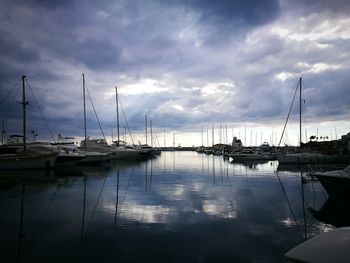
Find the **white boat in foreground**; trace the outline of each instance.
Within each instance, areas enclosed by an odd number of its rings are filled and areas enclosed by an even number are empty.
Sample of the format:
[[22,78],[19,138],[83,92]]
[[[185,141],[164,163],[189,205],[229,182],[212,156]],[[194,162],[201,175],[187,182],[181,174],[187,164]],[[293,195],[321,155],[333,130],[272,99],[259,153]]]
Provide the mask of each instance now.
[[335,263],[345,263],[349,262],[350,256],[350,227],[344,227],[342,228],[335,229],[323,234],[321,234],[311,239],[304,242],[286,253],[285,257],[291,260],[299,262],[322,263],[330,262]]

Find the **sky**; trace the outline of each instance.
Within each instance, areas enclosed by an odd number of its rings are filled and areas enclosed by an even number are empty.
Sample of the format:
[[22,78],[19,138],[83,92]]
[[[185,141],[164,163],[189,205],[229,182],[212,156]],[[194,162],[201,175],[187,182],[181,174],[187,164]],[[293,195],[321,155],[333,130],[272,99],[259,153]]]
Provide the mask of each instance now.
[[[82,72],[91,98],[86,97],[88,135],[96,138],[102,136],[91,102],[92,101],[105,136],[110,140],[112,135],[116,136],[116,108],[115,87],[118,87],[119,100],[123,108],[120,112],[122,135],[126,125],[123,110],[135,142],[145,142],[144,130],[145,114],[151,121],[160,145],[175,145],[196,145],[212,143],[212,128],[214,124],[214,143],[231,141],[233,135],[240,137],[248,146],[267,141],[274,144],[278,143],[299,78],[303,78],[303,140],[314,134],[334,139],[350,131],[350,88],[350,17],[350,3],[345,0],[294,1],[280,0],[252,1],[168,0],[67,1],[17,0],[3,0],[0,4],[0,115],[8,135],[21,132],[21,101],[20,79],[22,75],[27,75],[28,132],[33,131],[38,134],[38,138],[50,138],[49,134],[80,137],[84,135],[83,123]],[[298,98],[296,98],[283,142],[289,144],[298,144]]]

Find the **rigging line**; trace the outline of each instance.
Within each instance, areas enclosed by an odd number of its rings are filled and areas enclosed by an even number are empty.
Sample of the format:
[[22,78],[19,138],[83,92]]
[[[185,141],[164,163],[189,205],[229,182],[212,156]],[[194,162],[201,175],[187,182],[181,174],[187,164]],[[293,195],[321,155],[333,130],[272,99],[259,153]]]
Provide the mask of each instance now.
[[20,80],[20,78],[14,86],[12,86],[12,87],[8,93],[0,100],[0,105],[4,102],[7,97],[16,89],[18,89]]
[[104,139],[106,143],[108,148],[109,148],[109,147],[106,140],[101,124],[99,119],[94,105],[92,99],[90,95],[90,92],[86,84],[85,85],[89,98],[94,111],[95,116],[97,120],[100,130]]
[[53,139],[54,143],[56,143],[56,141],[50,128],[41,108],[38,102],[38,100],[37,100],[33,90],[32,89],[27,80],[25,80],[28,86],[30,91],[34,98],[35,103],[37,104],[37,108],[38,107],[45,124],[50,134],[52,139]]
[[159,148],[160,146],[158,139],[158,138],[154,129],[152,128],[154,136],[155,136],[156,141],[158,145]]
[[14,98],[14,102],[19,103],[23,102],[22,101],[22,98],[19,99],[19,102],[16,102],[16,100],[21,89],[21,85],[19,83],[16,87],[16,92]]
[[286,191],[280,178],[278,172],[276,172],[277,177],[281,186],[283,193],[284,196],[286,200],[290,211],[294,220],[294,222],[299,234],[300,234],[300,235],[303,240],[303,236],[301,232],[298,224],[297,223],[296,217],[292,209],[289,199],[288,199]]
[[123,108],[121,102],[119,98],[118,99],[119,103],[122,110],[123,115],[126,122],[126,123],[129,133],[132,143],[133,146],[134,144],[134,143],[130,128],[128,122]]
[[298,88],[299,88],[300,82],[298,81],[297,87],[296,87],[294,95],[292,101],[287,117],[282,133],[278,146],[279,147],[283,138],[284,133],[288,122],[289,118],[292,108],[297,92]]

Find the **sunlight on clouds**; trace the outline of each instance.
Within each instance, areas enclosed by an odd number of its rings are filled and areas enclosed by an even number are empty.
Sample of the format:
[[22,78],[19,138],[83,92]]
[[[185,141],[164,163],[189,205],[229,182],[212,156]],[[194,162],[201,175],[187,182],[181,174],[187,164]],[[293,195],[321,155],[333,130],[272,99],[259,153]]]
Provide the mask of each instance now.
[[173,105],[173,108],[179,111],[185,111],[184,107],[178,104],[174,104],[176,105]]
[[319,43],[315,43],[315,46],[320,49],[325,49],[329,48],[333,46],[332,44]]
[[274,78],[279,80],[284,81],[289,78],[294,78],[295,76],[295,74],[286,72],[282,72],[280,73],[275,75]]
[[191,115],[196,114],[201,114],[203,113],[194,107],[192,108],[184,107],[181,100],[170,100],[165,102],[155,109],[154,108],[153,113],[158,114],[156,113],[163,114],[170,114],[179,113]]
[[283,37],[287,37],[289,35],[290,31],[289,29],[284,27],[278,26],[273,26],[271,29],[271,33],[273,34],[277,34],[279,36],[283,38]]
[[309,72],[317,73],[328,70],[333,70],[341,68],[341,65],[332,65],[324,63],[317,63],[313,65],[310,68]]
[[220,96],[218,95],[223,95],[228,94],[233,92],[226,89],[229,88],[233,88],[235,87],[234,83],[222,82],[218,82],[220,83],[209,83],[204,86],[201,90],[201,92],[204,96],[213,95]]
[[330,20],[326,20],[311,29],[306,24],[312,24],[313,19],[315,19],[314,15],[309,17],[300,19],[298,26],[288,36],[289,39],[299,41],[306,41],[304,40],[314,41],[327,39],[331,40],[332,39],[350,39],[350,29],[348,25],[350,24],[350,18],[335,19],[331,21]]
[[169,91],[169,87],[165,87],[165,83],[164,82],[153,79],[144,79],[136,83],[122,85],[118,90],[121,94],[128,95],[138,95],[146,93],[159,93]]
[[[306,69],[301,73],[318,73],[329,70],[334,70],[342,68],[342,66],[340,65],[334,65],[323,63],[316,63],[312,65],[309,64],[304,62],[301,62],[297,63],[297,67],[298,66]],[[287,79],[291,78],[295,78],[297,75],[297,74],[286,72],[281,72],[275,75],[274,74],[274,78],[278,80],[284,81]]]

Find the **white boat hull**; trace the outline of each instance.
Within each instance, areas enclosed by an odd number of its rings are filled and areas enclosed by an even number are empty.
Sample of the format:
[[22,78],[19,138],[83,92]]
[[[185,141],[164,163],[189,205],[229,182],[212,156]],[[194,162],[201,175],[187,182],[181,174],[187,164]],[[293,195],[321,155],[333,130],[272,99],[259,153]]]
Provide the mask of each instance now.
[[120,148],[122,149],[114,149],[111,151],[111,155],[110,155],[112,160],[123,159],[135,159],[139,157],[141,153],[142,152],[132,149],[126,149]]
[[38,169],[50,169],[54,167],[57,155],[55,152],[54,154],[50,154],[24,155],[6,155],[0,157],[0,169],[3,170],[15,170]]

